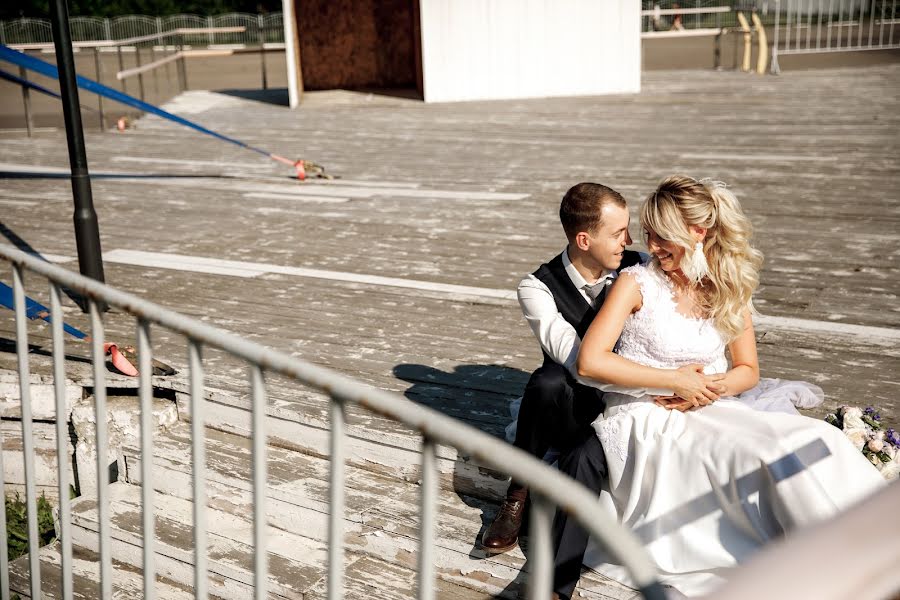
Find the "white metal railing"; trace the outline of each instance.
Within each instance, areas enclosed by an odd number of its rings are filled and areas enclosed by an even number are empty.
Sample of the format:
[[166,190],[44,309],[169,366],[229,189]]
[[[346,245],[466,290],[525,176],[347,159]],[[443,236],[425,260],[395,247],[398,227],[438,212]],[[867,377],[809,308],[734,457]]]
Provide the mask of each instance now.
[[[154,17],[143,15],[128,15],[111,18],[80,16],[70,17],[70,25],[73,41],[101,41],[143,36],[178,28],[206,28],[236,26],[245,26],[244,32],[212,33],[188,41],[197,45],[226,43],[255,45],[261,41],[257,30],[264,32],[264,41],[268,43],[284,43],[281,12],[264,14],[230,13],[208,17],[188,14]],[[52,43],[50,21],[46,19],[23,18],[0,21],[0,42],[6,45]]]
[[645,0],[642,4],[641,17],[641,25],[642,37],[652,37],[656,34],[672,31],[691,32],[696,30],[709,31],[736,25],[734,10],[731,6],[723,5],[721,0],[680,0],[658,0],[654,2],[649,2]]
[[[146,73],[152,74],[155,93],[159,94],[159,68],[165,66],[165,75],[169,90],[173,89],[172,73],[168,65],[175,63],[177,89],[182,92],[188,89],[187,72],[184,59],[196,57],[223,57],[245,52],[251,52],[260,54],[262,89],[268,89],[268,69],[265,55],[268,49],[276,45],[265,41],[278,20],[265,21],[261,15],[256,19],[254,35],[258,41],[258,46],[242,49],[228,48],[192,49],[186,44],[193,39],[206,40],[225,35],[243,35],[247,33],[246,25],[239,25],[192,28],[182,27],[145,33],[135,30],[129,31],[140,35],[117,39],[86,40],[72,42],[73,49],[94,51],[94,77],[96,82],[103,83],[103,71],[99,52],[112,51],[117,53],[118,69],[115,74],[122,92],[128,93],[126,79],[134,77],[138,79],[138,97],[142,102],[147,99],[144,77]],[[20,44],[11,44],[11,48],[22,52],[35,51],[49,51],[55,48],[53,42],[36,42]],[[29,91],[23,86],[23,99],[26,127],[30,138],[33,129]],[[105,116],[102,95],[97,96],[100,130],[105,130]],[[124,49],[130,50],[135,66],[126,69],[123,54]],[[20,77],[27,79],[25,70],[20,68]],[[159,52],[163,53],[162,58],[157,58]],[[192,15],[178,15],[177,17],[188,17]],[[149,63],[144,63],[144,58],[149,58]]]
[[898,24],[897,0],[775,0],[774,30],[771,71],[775,73],[779,72],[778,56],[784,55],[891,49],[900,48],[900,32],[895,33],[895,28]]
[[[655,600],[665,599],[653,567],[635,536],[601,512],[596,496],[555,469],[500,440],[393,393],[372,388],[327,369],[285,355],[46,262],[12,247],[0,245],[0,259],[12,264],[24,448],[31,598],[41,598],[35,494],[34,451],[31,443],[31,427],[27,325],[23,272],[27,270],[49,280],[59,457],[66,456],[65,371],[60,290],[63,286],[86,297],[90,315],[95,407],[100,571],[99,598],[111,598],[111,564],[107,456],[105,364],[103,351],[104,327],[98,303],[106,303],[136,318],[139,380],[141,451],[144,458],[152,456],[151,417],[151,324],[186,336],[190,389],[194,541],[194,596],[207,598],[204,430],[204,376],[201,352],[203,345],[216,348],[247,362],[252,395],[251,420],[255,599],[266,599],[267,577],[265,521],[266,491],[266,373],[279,374],[324,392],[330,397],[330,492],[328,534],[328,598],[342,597],[345,407],[349,402],[407,425],[422,435],[418,592],[421,599],[434,599],[434,530],[439,480],[435,454],[437,444],[448,445],[528,485],[534,500],[531,518],[529,598],[549,598],[552,581],[551,525],[555,507],[563,507],[629,569],[643,596]],[[153,599],[154,569],[154,502],[151,459],[141,460],[143,527],[143,569],[145,598]],[[63,598],[72,598],[71,512],[65,460],[59,460],[60,533]],[[4,597],[10,592],[6,544],[0,550],[0,583]],[[0,534],[5,533],[5,517],[0,519]]]

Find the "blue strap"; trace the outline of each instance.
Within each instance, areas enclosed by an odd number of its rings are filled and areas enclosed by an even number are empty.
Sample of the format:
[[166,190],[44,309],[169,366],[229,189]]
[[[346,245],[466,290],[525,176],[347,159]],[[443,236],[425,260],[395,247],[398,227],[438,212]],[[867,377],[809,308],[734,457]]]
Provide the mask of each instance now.
[[[25,298],[26,308],[26,317],[32,320],[40,318],[51,324],[50,310],[46,307],[32,299],[26,296]],[[0,281],[0,306],[4,306],[11,310],[15,310],[13,288]],[[83,332],[63,322],[63,330],[78,339],[85,339],[89,336]]]

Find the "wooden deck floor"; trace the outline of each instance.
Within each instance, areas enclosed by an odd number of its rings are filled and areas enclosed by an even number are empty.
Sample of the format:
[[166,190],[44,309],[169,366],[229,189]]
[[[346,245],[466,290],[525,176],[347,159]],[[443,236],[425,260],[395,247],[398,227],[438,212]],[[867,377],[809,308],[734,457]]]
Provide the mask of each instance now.
[[[723,179],[734,189],[752,219],[766,263],[756,300],[763,375],[815,381],[825,389],[828,401],[813,416],[842,404],[876,405],[892,424],[899,425],[900,325],[900,216],[898,140],[900,64],[867,68],[802,72],[762,78],[708,71],[646,73],[641,95],[432,105],[396,98],[340,92],[310,94],[300,111],[220,94],[193,91],[174,100],[168,108],[212,128],[276,152],[324,163],[340,180],[299,184],[282,168],[249,153],[149,117],[127,134],[88,133],[87,141],[108,283],[264,344],[413,399],[500,437],[509,419],[508,402],[519,394],[541,355],[513,297],[517,281],[565,245],[556,215],[560,196],[576,181],[599,181],[622,191],[630,202],[636,239],[636,208],[660,177],[677,172]],[[58,134],[0,139],[0,231],[6,239],[76,268],[65,140]],[[416,436],[399,425],[354,409],[350,433],[390,449],[380,456],[351,456],[352,463],[390,472],[416,451]],[[270,390],[273,416],[312,429],[326,427],[327,408],[321,396],[273,378]],[[247,395],[246,366],[211,350],[206,355],[208,385],[236,395]],[[457,469],[453,474],[454,491],[496,498],[504,484]],[[160,357],[184,371],[187,356],[182,338],[157,329],[153,336]],[[12,312],[0,312],[0,368],[14,368]],[[115,311],[107,317],[108,338],[127,343],[134,339],[134,322]],[[29,342],[49,349],[48,328],[33,323]],[[87,318],[69,301],[68,321],[86,330]],[[29,294],[45,300],[46,283],[29,277]],[[48,374],[47,360],[37,351],[32,369]],[[85,364],[72,360],[69,375],[87,376]],[[480,523],[459,536],[474,544]],[[88,348],[71,343],[69,354],[87,356]],[[280,438],[283,447],[303,447],[305,442]],[[415,468],[401,474],[415,482]]]
[[[505,402],[518,394],[540,354],[513,300],[419,286],[407,288],[349,280],[343,273],[512,291],[520,277],[557,252],[565,242],[555,215],[560,195],[573,183],[587,179],[608,184],[624,192],[633,211],[658,179],[674,171],[723,179],[735,190],[752,219],[766,262],[756,303],[764,317],[759,324],[763,372],[766,376],[811,379],[826,388],[829,408],[840,403],[873,404],[898,417],[897,378],[900,365],[898,279],[900,204],[897,193],[900,64],[862,69],[798,72],[763,78],[707,71],[648,72],[641,95],[432,105],[402,99],[337,92],[311,94],[301,111],[205,92],[190,92],[169,107],[210,127],[281,153],[319,161],[344,179],[325,184],[297,184],[277,165],[174,125],[147,118],[126,135],[88,133],[88,149],[110,283],[264,343],[439,408],[496,433],[505,421]],[[74,257],[70,185],[56,173],[67,166],[65,139],[57,135],[0,140],[0,218],[8,238],[16,236],[41,253]],[[187,265],[173,271],[163,253],[264,265]],[[167,361],[184,363],[180,342],[158,334]],[[108,327],[122,339],[133,336],[129,320],[112,314]],[[10,315],[0,315],[3,337],[13,339]],[[296,268],[332,271],[328,278],[306,276]],[[86,326],[85,318],[73,312],[72,322]]]

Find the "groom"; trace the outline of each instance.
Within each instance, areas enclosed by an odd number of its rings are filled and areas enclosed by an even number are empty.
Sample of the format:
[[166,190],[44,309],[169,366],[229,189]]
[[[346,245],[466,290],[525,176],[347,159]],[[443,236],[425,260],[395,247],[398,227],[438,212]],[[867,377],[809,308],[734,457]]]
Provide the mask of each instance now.
[[[544,355],[544,364],[533,373],[525,389],[518,417],[515,446],[541,459],[552,446],[561,452],[560,468],[571,464],[570,456],[576,448],[576,462],[588,459],[598,461],[605,474],[605,460],[599,442],[587,458],[582,456],[581,449],[590,438],[597,439],[591,424],[604,408],[601,391],[576,382],[575,364],[581,340],[603,302],[606,291],[621,269],[641,262],[643,257],[637,252],[625,250],[632,242],[628,229],[629,213],[623,196],[609,187],[594,183],[580,183],[568,190],[561,202],[559,216],[568,241],[564,251],[521,281],[518,288],[518,297],[523,313],[539,343]],[[528,488],[513,480],[497,515],[482,537],[482,547],[489,553],[505,552],[516,545],[522,524]],[[559,558],[571,554],[563,540],[556,539]],[[572,527],[562,528],[559,534],[554,527],[554,537],[558,538]],[[578,562],[574,578],[576,582],[582,563]]]

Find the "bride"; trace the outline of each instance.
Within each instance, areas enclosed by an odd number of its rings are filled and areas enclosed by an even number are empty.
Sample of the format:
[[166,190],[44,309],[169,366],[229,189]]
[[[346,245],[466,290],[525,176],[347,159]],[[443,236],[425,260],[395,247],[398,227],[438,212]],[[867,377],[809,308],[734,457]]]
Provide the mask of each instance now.
[[[885,484],[882,478],[840,430],[822,421],[787,412],[759,412],[734,397],[758,385],[759,370],[751,312],[751,293],[756,289],[762,255],[750,245],[751,226],[734,195],[721,184],[676,175],[665,179],[641,207],[640,218],[652,259],[622,272],[584,338],[577,361],[579,376],[604,382],[606,410],[594,425],[606,456],[609,475],[600,497],[603,507],[638,536],[658,568],[661,581],[690,597],[710,592],[727,577],[727,570],[746,560],[767,541],[838,513]],[[707,374],[719,374],[720,395],[680,392],[684,366],[690,364]],[[630,584],[628,574],[596,549],[590,549],[585,562],[614,579]],[[795,393],[795,389],[782,389],[783,397]],[[769,399],[780,391],[768,389]]]

